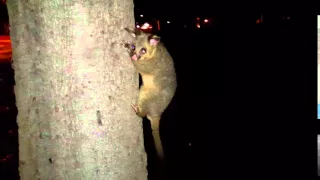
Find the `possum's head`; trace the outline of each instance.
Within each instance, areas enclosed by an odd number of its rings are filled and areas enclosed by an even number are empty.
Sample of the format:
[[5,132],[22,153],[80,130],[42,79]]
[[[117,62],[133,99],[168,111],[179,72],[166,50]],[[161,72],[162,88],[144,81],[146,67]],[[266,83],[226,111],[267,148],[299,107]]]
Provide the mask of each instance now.
[[126,46],[129,50],[129,54],[130,54],[132,60],[137,61],[149,60],[153,58],[155,54],[158,44],[160,41],[160,37],[152,34],[146,33],[143,32],[138,29],[133,29],[125,28],[125,30],[129,32],[134,38],[134,41],[135,42],[126,44]]

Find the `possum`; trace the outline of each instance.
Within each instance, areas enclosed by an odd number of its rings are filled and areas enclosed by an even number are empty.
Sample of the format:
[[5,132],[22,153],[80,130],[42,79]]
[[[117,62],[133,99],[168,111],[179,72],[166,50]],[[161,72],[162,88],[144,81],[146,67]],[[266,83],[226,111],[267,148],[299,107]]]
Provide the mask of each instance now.
[[142,78],[142,84],[139,91],[139,95],[137,103],[131,105],[137,115],[142,118],[146,116],[150,122],[156,151],[160,161],[164,161],[164,154],[159,129],[161,116],[172,100],[177,88],[176,74],[173,59],[161,41],[159,36],[152,34],[143,32],[138,29],[125,28],[125,30],[131,34],[134,38],[133,43],[126,42],[124,44],[129,53],[132,62],[135,68]]

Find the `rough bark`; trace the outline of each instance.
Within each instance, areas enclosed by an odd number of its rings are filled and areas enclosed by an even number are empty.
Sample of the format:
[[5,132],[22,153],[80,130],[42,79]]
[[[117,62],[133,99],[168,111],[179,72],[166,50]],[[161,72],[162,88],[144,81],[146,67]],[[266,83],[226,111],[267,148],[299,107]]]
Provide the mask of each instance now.
[[13,67],[15,71],[15,90],[18,113],[17,118],[19,129],[19,171],[21,180],[147,180],[146,157],[143,144],[142,121],[135,114],[130,105],[136,100],[138,89],[138,75],[135,71],[125,50],[120,46],[121,40],[128,39],[129,35],[122,31],[122,27],[134,25],[133,0],[39,0],[16,0],[7,2],[11,30],[10,34],[13,52]]

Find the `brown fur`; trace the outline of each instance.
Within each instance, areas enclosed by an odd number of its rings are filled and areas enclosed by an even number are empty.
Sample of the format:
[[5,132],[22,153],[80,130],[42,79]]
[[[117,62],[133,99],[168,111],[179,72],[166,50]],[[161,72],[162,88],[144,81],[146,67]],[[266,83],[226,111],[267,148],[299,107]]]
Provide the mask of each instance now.
[[[138,53],[143,47],[147,50],[145,54],[142,54],[139,60],[132,60],[133,63],[136,69],[139,73],[141,75],[143,84],[140,88],[138,101],[136,105],[133,106],[138,116],[143,117],[148,116],[146,117],[150,120],[152,131],[157,153],[160,160],[164,160],[164,155],[159,131],[159,127],[161,116],[164,111],[167,107],[171,101],[175,93],[177,85],[176,79],[176,75],[172,58],[165,47],[161,42],[155,45],[151,45],[148,41],[152,38],[159,40],[161,39],[159,37],[148,33],[144,33],[138,30],[134,30],[126,28],[125,29],[135,38],[133,43],[126,43],[126,46],[129,50],[129,54],[132,58],[132,55]],[[135,49],[134,50],[130,48],[132,44],[135,44]]]

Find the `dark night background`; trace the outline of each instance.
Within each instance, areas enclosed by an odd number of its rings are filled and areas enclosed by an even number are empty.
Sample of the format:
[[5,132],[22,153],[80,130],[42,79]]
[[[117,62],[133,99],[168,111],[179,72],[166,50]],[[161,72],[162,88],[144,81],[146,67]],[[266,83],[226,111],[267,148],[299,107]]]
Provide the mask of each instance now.
[[[154,32],[160,35],[162,40],[174,59],[177,73],[178,87],[175,97],[163,116],[161,131],[165,152],[168,158],[170,176],[174,179],[232,179],[236,178],[253,179],[284,179],[292,176],[307,180],[309,176],[316,176],[316,168],[307,168],[308,172],[303,173],[310,163],[308,155],[312,155],[312,150],[305,152],[299,148],[309,148],[308,143],[303,137],[312,132],[302,123],[316,121],[316,96],[312,97],[311,89],[316,90],[316,85],[312,86],[312,77],[316,77],[316,61],[308,60],[308,55],[315,54],[316,49],[311,48],[316,44],[316,16],[296,16],[291,14],[263,13],[263,19],[261,23],[261,13],[222,13],[214,13],[213,6],[198,3],[174,5],[170,3],[153,3],[149,1],[135,0],[135,18],[137,23],[149,22],[153,27]],[[9,62],[0,64],[0,134],[0,179],[13,179],[17,176],[18,158],[18,150],[15,100],[12,91],[14,81],[11,66]],[[148,155],[155,153],[151,147],[150,130],[145,122],[145,144]],[[8,20],[3,4],[0,9],[1,15],[1,25]],[[156,30],[155,20],[161,20],[161,31]],[[197,16],[201,22],[201,28],[196,28]],[[149,166],[153,166],[153,159],[149,157]],[[208,24],[202,23],[205,18],[209,20]],[[309,24],[305,19],[313,19]],[[313,102],[314,106],[306,107]],[[316,144],[313,151],[316,155]],[[151,173],[153,167],[148,167]],[[167,25],[166,21],[172,22]]]

